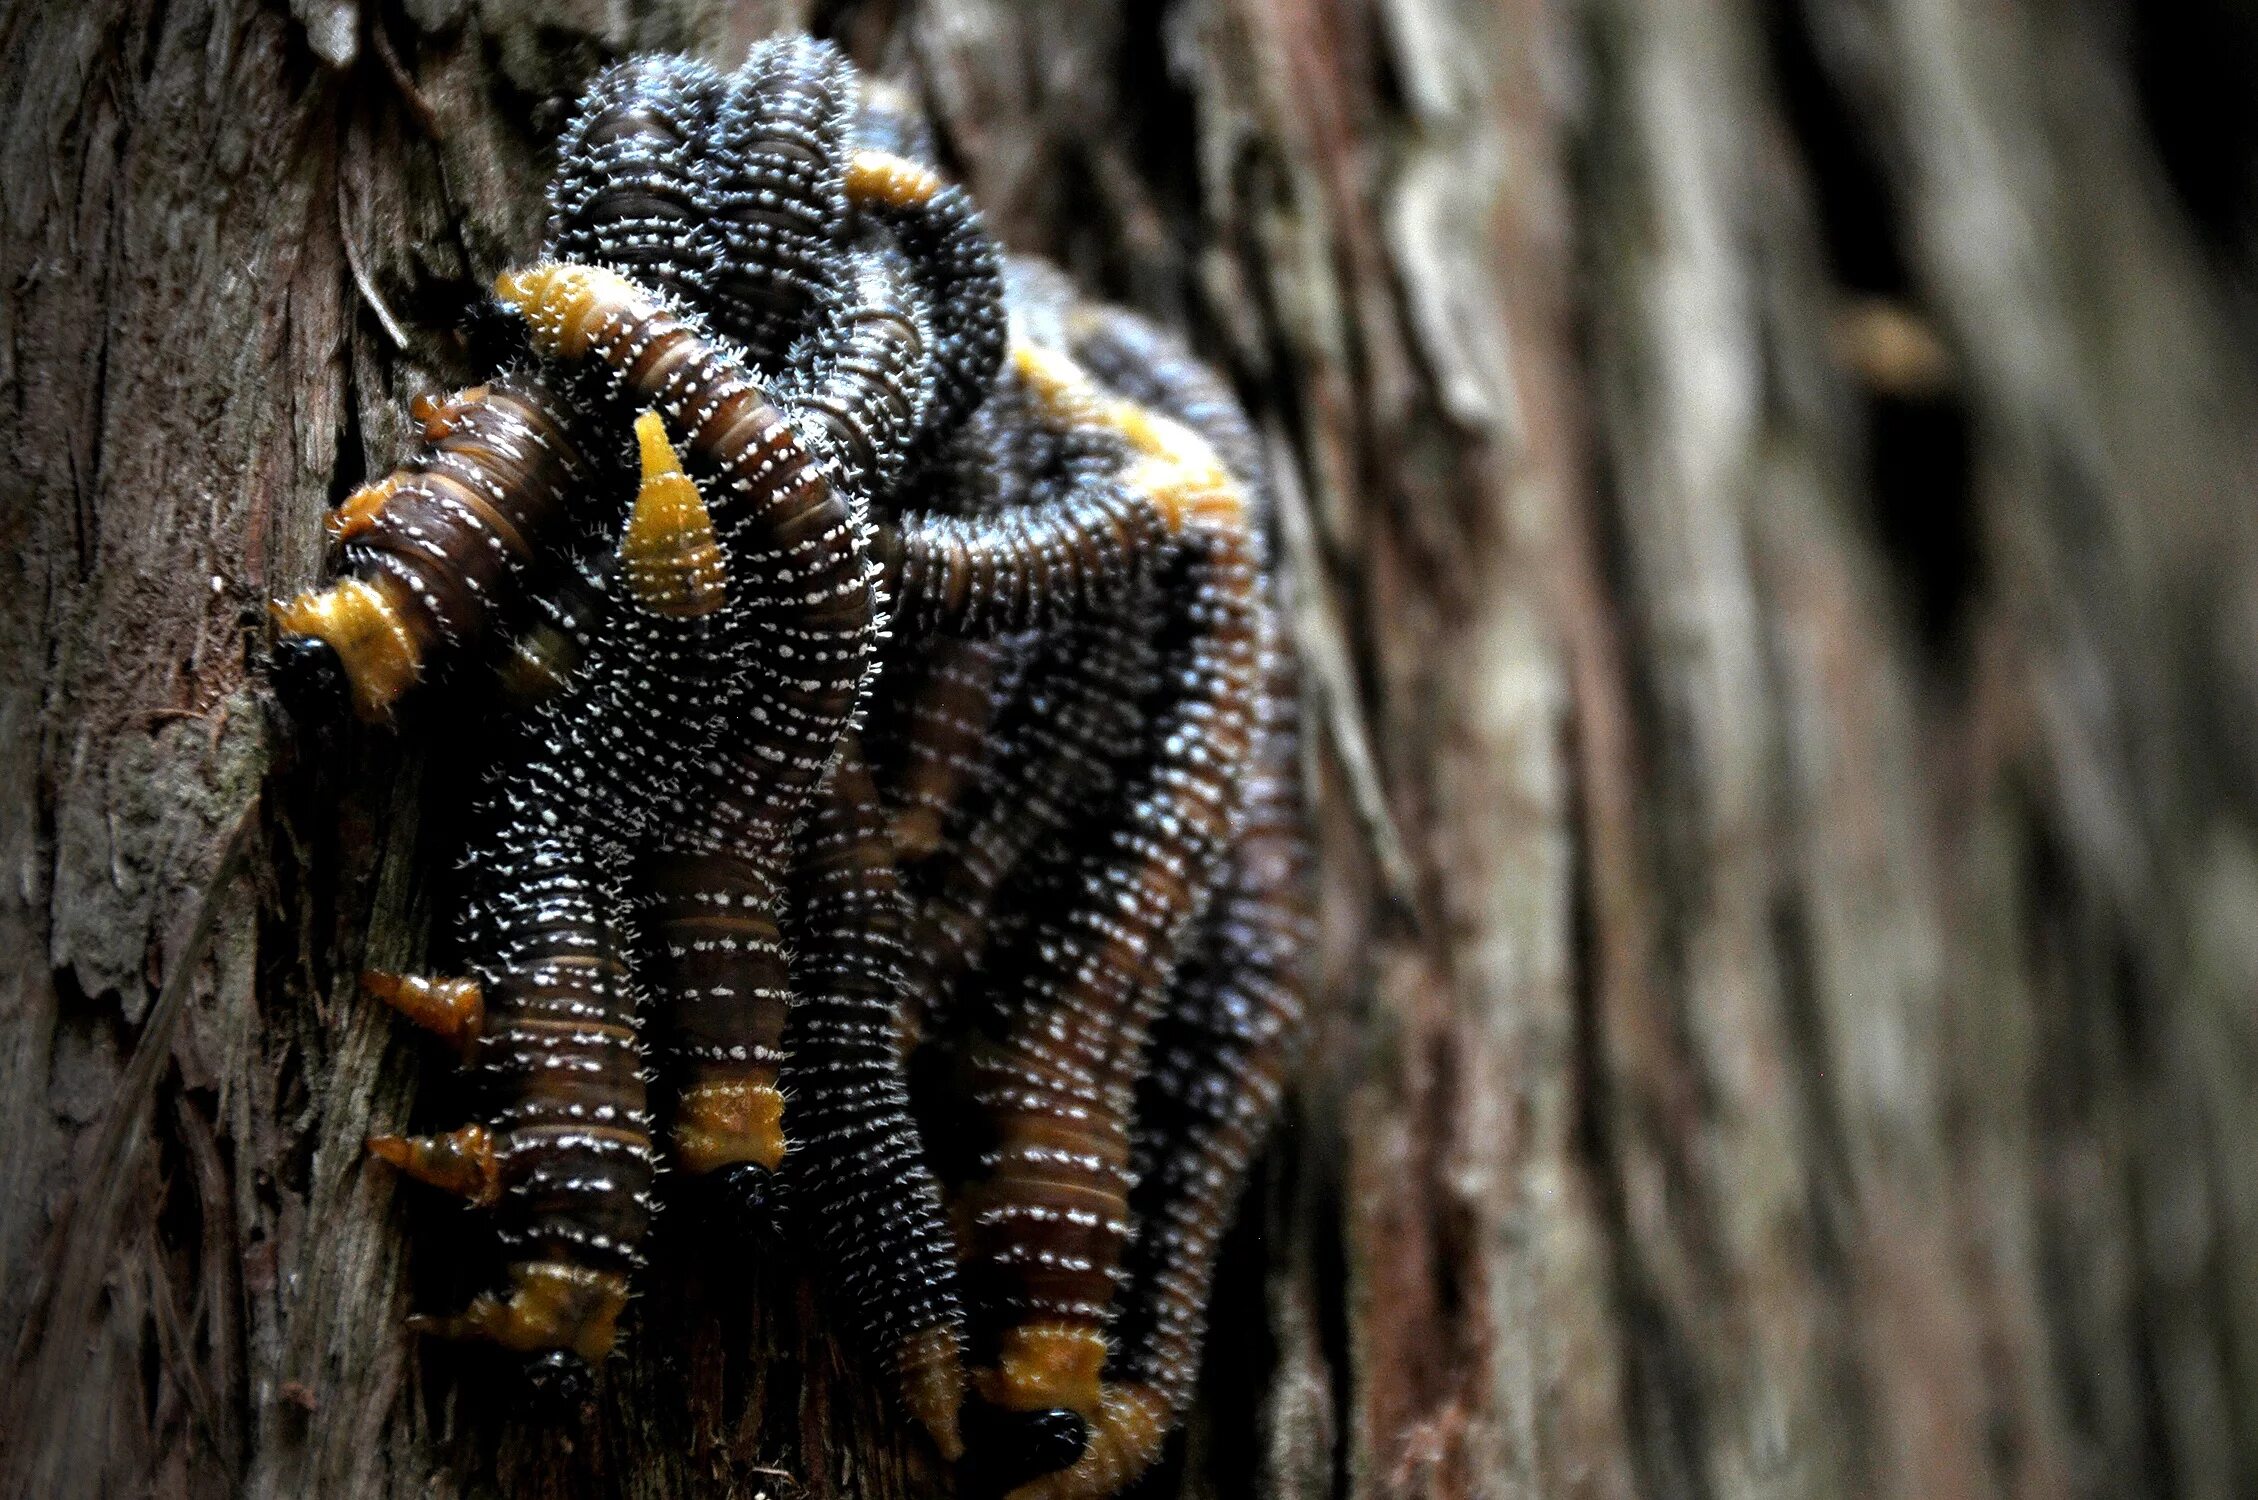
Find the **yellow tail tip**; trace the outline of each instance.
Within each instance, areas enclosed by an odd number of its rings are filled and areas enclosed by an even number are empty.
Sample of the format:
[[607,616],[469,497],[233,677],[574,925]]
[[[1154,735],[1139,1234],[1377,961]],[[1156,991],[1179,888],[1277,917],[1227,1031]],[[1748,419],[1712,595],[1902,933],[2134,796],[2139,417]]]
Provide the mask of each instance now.
[[365,1145],[369,1154],[395,1167],[404,1169],[413,1156],[408,1138],[392,1134],[380,1134],[367,1137]]
[[644,296],[629,279],[603,268],[566,262],[545,262],[501,273],[493,283],[496,297],[524,318],[535,346],[552,357],[574,359],[585,355],[604,314],[632,309],[644,300]]
[[415,683],[420,671],[421,644],[398,606],[375,583],[347,576],[325,589],[308,591],[268,606],[271,619],[281,633],[323,640],[335,651],[361,717],[376,723],[388,719],[393,704]]
[[505,1295],[481,1295],[456,1316],[415,1314],[406,1321],[410,1330],[424,1335],[488,1341],[515,1352],[531,1354],[568,1349],[594,1365],[608,1356],[616,1340],[616,1323],[626,1303],[627,1284],[621,1275],[554,1262],[521,1262],[511,1267],[511,1286]]
[[666,431],[664,421],[657,410],[645,410],[636,418],[634,426],[639,448],[643,481],[646,486],[659,479],[684,475],[679,457]]
[[695,484],[688,478],[657,411],[645,411],[635,422],[643,475],[620,550],[625,576],[636,598],[655,613],[679,617],[700,616],[720,607],[724,598],[722,560],[710,514]]

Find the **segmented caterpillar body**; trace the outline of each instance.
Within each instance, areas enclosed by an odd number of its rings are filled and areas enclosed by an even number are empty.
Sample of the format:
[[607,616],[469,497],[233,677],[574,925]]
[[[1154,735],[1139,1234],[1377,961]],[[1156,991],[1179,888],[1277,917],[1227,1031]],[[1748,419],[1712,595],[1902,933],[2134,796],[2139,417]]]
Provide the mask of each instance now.
[[504,303],[524,317],[536,345],[546,356],[598,372],[616,397],[656,404],[684,434],[693,472],[709,473],[715,520],[735,580],[716,632],[715,648],[741,668],[719,706],[735,723],[759,726],[753,750],[785,795],[803,798],[828,765],[853,711],[873,644],[876,596],[856,500],[835,490],[802,437],[729,349],[625,279],[599,268],[546,263],[502,277],[496,288]]
[[[1162,1013],[1156,1018],[1137,1095],[1130,1207],[1138,1228],[1116,1300],[1099,1417],[1077,1464],[1026,1487],[1013,1500],[1084,1500],[1116,1493],[1150,1465],[1190,1402],[1204,1337],[1215,1259],[1251,1162],[1270,1126],[1306,1029],[1307,968],[1314,937],[1308,842],[1300,792],[1299,684],[1265,572],[1258,591],[1258,653],[1263,675],[1243,816],[1215,897],[1199,920]],[[1198,431],[1262,512],[1270,492],[1256,435],[1220,380],[1170,336],[1121,310],[1077,307],[1069,319],[1074,354],[1107,386]],[[1260,524],[1251,524],[1250,541],[1262,542]]]
[[776,935],[782,843],[854,712],[874,641],[875,601],[858,506],[832,486],[814,451],[722,346],[617,275],[594,269],[550,264],[503,279],[502,297],[525,314],[537,345],[552,358],[593,366],[622,394],[662,404],[688,434],[691,457],[714,475],[716,520],[739,586],[721,615],[714,648],[739,670],[712,705],[727,728],[731,765],[702,803],[673,804],[649,868],[650,980],[666,1013],[669,1049],[681,1064],[671,1129],[687,1166],[708,1172],[743,1166],[755,1186],[780,1163],[783,1141],[775,1068],[787,985]]
[[[777,1072],[789,990],[778,929],[784,846],[815,774],[829,758],[830,742],[861,689],[858,683],[811,733],[807,754],[788,755],[775,734],[778,719],[768,700],[732,694],[723,703],[732,730],[723,785],[675,811],[646,864],[647,979],[666,1022],[667,1048],[677,1067],[672,1134],[680,1164],[697,1175],[720,1173],[743,1209],[758,1212],[786,1147]],[[902,268],[890,252],[859,256],[856,273],[826,292],[829,306],[800,347],[794,379],[773,391],[780,417],[834,495],[854,496],[894,481],[924,408],[924,325]],[[775,572],[787,606],[799,585],[799,572],[788,564]],[[848,507],[849,545],[860,553],[864,524],[859,505]],[[749,597],[745,610],[777,612],[779,603]],[[807,648],[787,641],[779,667]]]
[[716,119],[730,86],[713,68],[685,57],[659,55],[630,59],[605,70],[590,83],[581,107],[559,142],[558,169],[552,181],[545,253],[558,259],[607,266],[685,307],[703,302],[723,261],[723,238],[714,217],[712,148]]
[[935,334],[932,363],[934,398],[919,438],[928,453],[953,433],[987,394],[996,377],[1005,348],[1006,320],[1002,254],[969,195],[923,162],[880,150],[861,150],[850,157],[845,178],[846,198],[856,209],[886,227],[916,273]]
[[355,493],[332,515],[332,534],[342,547],[343,578],[274,606],[275,621],[283,634],[277,665],[286,689],[303,699],[322,691],[345,694],[361,717],[383,721],[425,672],[453,655],[526,623],[525,599],[553,575],[562,541],[570,535],[573,497],[594,478],[592,468],[570,435],[559,397],[538,377],[505,376],[441,401],[419,401],[417,411],[427,442],[395,471]]
[[858,741],[851,736],[800,840],[795,880],[795,1005],[786,1036],[797,1145],[786,1162],[789,1199],[825,1254],[834,1296],[899,1383],[905,1403],[951,1460],[962,1454],[957,1413],[963,1397],[962,1329],[954,1246],[942,1214],[940,1194],[910,1110],[897,1021],[904,982],[902,943],[904,907],[883,807]]
[[1038,650],[1018,694],[999,712],[992,757],[978,793],[964,800],[940,848],[916,874],[920,899],[912,946],[917,998],[933,1012],[928,1024],[937,1030],[949,1027],[958,986],[985,962],[1004,908],[1031,909],[1037,883],[1030,869],[1088,824],[1119,785],[1123,767],[1143,742],[1142,708],[1157,688],[1159,661],[1149,627],[1157,612],[1157,591],[1144,591],[1125,601],[1122,608],[1064,630]]
[[489,1108],[489,1120],[432,1140],[372,1139],[371,1150],[407,1171],[493,1205],[510,1272],[507,1294],[482,1296],[459,1316],[419,1320],[428,1331],[483,1337],[537,1358],[537,1367],[558,1379],[609,1352],[648,1220],[653,1160],[634,990],[623,949],[616,891],[625,850],[649,815],[648,789],[677,781],[708,755],[715,717],[704,708],[718,659],[705,646],[725,596],[724,565],[704,502],[680,468],[655,413],[637,422],[645,474],[618,548],[620,587],[606,601],[573,686],[535,712],[487,797],[489,830],[472,845],[473,896],[462,916],[473,979],[445,982],[370,975],[370,989],[464,1045]]
[[1240,784],[1251,751],[1261,605],[1244,491],[1196,435],[1161,416],[1105,398],[1063,357],[1021,350],[1020,368],[1058,403],[1098,413],[1122,432],[1140,458],[1129,483],[1182,539],[1173,634],[1161,679],[1170,689],[1153,714],[1148,762],[1128,788],[1120,814],[1102,819],[1068,883],[1073,899],[1032,921],[1001,998],[999,1028],[967,1048],[972,1100],[993,1133],[979,1176],[966,1187],[969,1259],[993,1322],[991,1347],[978,1347],[974,1383],[986,1402],[1007,1411],[1068,1409],[1097,1425],[1108,1321],[1129,1228],[1129,1129],[1147,1033],[1164,997],[1187,931],[1205,904],[1238,819]]
[[719,331],[740,341],[759,365],[784,354],[812,303],[832,277],[843,244],[845,136],[855,105],[856,78],[852,69],[833,46],[800,36],[758,43],[730,80],[709,146],[713,167],[711,210],[720,239],[721,267],[711,284],[710,310]]
[[[1055,434],[1058,473],[1035,481],[1030,501],[972,515],[913,510],[880,533],[879,550],[896,601],[899,627],[912,635],[980,636],[1052,626],[1111,609],[1168,555],[1175,521],[1143,484],[1123,434],[1103,420],[1105,407],[1072,381],[1057,389],[1044,374],[1058,357],[1021,343],[1000,383],[997,402],[1018,401]],[[1060,399],[1065,388],[1076,391],[1073,400]]]
[[1027,1487],[1014,1500],[1086,1500],[1115,1493],[1150,1465],[1186,1410],[1195,1387],[1216,1258],[1252,1161],[1271,1125],[1306,1029],[1307,958],[1314,940],[1308,849],[1300,803],[1295,674],[1282,656],[1272,654],[1245,817],[1215,899],[1198,924],[1161,1015],[1154,1022],[1144,1075],[1137,1085],[1130,1208],[1137,1227],[1115,1303],[1100,1409],[1084,1455],[1073,1467]]

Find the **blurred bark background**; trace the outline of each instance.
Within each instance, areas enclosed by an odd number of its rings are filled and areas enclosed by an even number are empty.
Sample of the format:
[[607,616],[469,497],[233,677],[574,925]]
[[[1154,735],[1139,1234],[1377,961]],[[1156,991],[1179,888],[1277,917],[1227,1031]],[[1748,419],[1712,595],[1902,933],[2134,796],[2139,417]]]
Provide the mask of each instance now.
[[0,1487],[17,1496],[911,1496],[940,1481],[844,1354],[788,1249],[731,1259],[672,1222],[591,1425],[564,1432],[515,1424],[478,1362],[403,1333],[409,1305],[443,1303],[468,1225],[362,1164],[363,1134],[434,1114],[436,1060],[351,992],[354,972],[422,957],[469,757],[434,736],[288,741],[261,709],[262,603],[318,576],[324,508],[401,451],[407,394],[467,374],[447,330],[465,295],[536,245],[551,140],[581,79],[621,50],[689,47],[727,64],[764,31],[807,23],[930,102],[956,167],[1008,238],[1185,330],[1240,382],[1281,463],[1327,875],[1319,1030],[1302,1086],[1226,1260],[1201,1415],[1148,1496],[2224,1496],[2258,1494],[2258,583],[2251,498],[2258,12],[2229,0],[1212,0],[803,6],[695,0],[17,0],[0,11],[0,1270]]

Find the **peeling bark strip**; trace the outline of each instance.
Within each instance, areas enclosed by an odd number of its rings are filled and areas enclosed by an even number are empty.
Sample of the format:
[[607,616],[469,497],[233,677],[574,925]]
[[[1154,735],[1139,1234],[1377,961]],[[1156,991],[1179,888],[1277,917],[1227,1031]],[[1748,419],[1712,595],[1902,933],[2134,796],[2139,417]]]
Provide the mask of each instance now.
[[[1319,1044],[1267,1191],[1225,1251],[1199,1410],[1170,1486],[1213,1495],[2232,1495],[2258,1489],[2258,1085],[2258,822],[2247,314],[2222,281],[2254,248],[2170,120],[2247,127],[2247,43],[2190,7],[1622,0],[1033,7],[947,2],[842,12],[842,42],[934,108],[950,161],[1013,244],[1051,253],[1225,357],[1276,453],[1325,827]],[[404,442],[404,396],[471,373],[446,330],[465,296],[538,244],[556,110],[607,55],[685,45],[724,65],[781,9],[671,0],[607,9],[438,0],[379,6],[93,0],[0,19],[0,641],[0,1086],[0,1488],[33,1495],[932,1494],[916,1444],[824,1335],[796,1274],[715,1264],[664,1221],[599,1419],[564,1448],[491,1407],[478,1369],[396,1338],[409,1205],[358,1157],[372,1127],[448,1119],[350,977],[421,962],[450,777],[374,733],[303,748],[269,730],[245,671],[267,604],[318,577],[324,512]],[[1910,315],[1950,355],[1944,391],[1892,391],[1851,297]]]

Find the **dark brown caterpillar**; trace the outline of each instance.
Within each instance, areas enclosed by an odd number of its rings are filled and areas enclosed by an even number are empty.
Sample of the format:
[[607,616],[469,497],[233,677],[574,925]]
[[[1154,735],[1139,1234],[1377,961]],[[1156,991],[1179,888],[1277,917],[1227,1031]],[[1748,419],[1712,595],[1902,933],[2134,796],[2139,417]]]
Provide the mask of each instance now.
[[[963,974],[978,965],[991,942],[998,904],[1025,875],[1031,856],[1077,826],[1118,783],[1119,766],[1137,751],[1158,664],[1153,642],[1161,621],[1153,563],[1147,562],[1121,584],[1118,597],[1059,601],[1063,621],[1039,647],[1015,703],[1003,714],[978,796],[959,815],[929,869],[919,870],[920,912],[911,948],[921,976],[916,992],[938,1025]],[[985,510],[958,519],[962,530],[984,524],[988,509],[1037,511],[1055,520],[1075,513],[1080,490],[1096,486],[1145,511],[1159,529],[1159,512],[1123,484],[1135,456],[1120,431],[1105,422],[1106,404],[1086,398],[1064,405],[1047,401],[1013,368],[968,429],[965,438],[987,440],[976,454],[981,473],[958,480],[960,487],[1003,486]],[[1063,334],[1063,301],[1056,316],[1039,300],[1029,322]],[[1014,282],[1015,295],[1031,284],[1023,271]]]
[[[740,757],[726,789],[703,809],[689,809],[663,834],[648,870],[649,979],[667,1015],[671,1052],[679,1068],[673,1132],[678,1158],[689,1171],[712,1177],[756,1215],[786,1147],[779,1119],[777,1042],[787,1002],[776,929],[782,848],[808,780],[801,772],[779,778],[759,753],[768,720],[757,712],[744,729],[753,751]],[[890,248],[855,251],[844,274],[826,282],[770,274],[757,281],[772,298],[752,312],[721,299],[725,315],[771,330],[813,300],[813,325],[771,394],[838,493],[858,496],[888,492],[899,480],[912,440],[927,427],[934,385],[926,301],[912,295],[915,270]],[[722,156],[754,162],[754,176],[791,178],[790,192],[764,187],[733,222],[738,233],[768,236],[729,252],[733,264],[758,254],[772,264],[806,242],[821,215],[800,211],[838,188],[835,155],[839,61],[828,49],[790,48],[743,75],[783,77],[789,86],[757,88],[725,105]]]
[[993,1325],[976,1353],[975,1388],[989,1405],[1007,1412],[1068,1411],[1099,1424],[1107,1326],[1129,1228],[1129,1127],[1148,1029],[1165,995],[1187,932],[1206,903],[1233,831],[1252,743],[1261,604],[1245,491],[1190,429],[1103,394],[1064,356],[1025,348],[1017,355],[1022,374],[1053,403],[1115,427],[1138,456],[1124,486],[1151,507],[1182,548],[1170,647],[1161,678],[1171,688],[1152,720],[1146,764],[1128,788],[1120,813],[1099,819],[1065,886],[1072,899],[1037,916],[1006,967],[996,1029],[967,1048],[973,1101],[993,1135],[979,1177],[964,1188],[968,1259]]
[[889,779],[890,836],[901,864],[915,865],[941,850],[944,832],[959,804],[988,768],[997,719],[1017,684],[1017,651],[995,640],[935,640],[898,710],[899,762]]
[[[1261,616],[1265,670],[1244,814],[1216,895],[1201,918],[1148,1047],[1145,1075],[1138,1083],[1130,1207],[1138,1228],[1117,1297],[1100,1416],[1077,1465],[1027,1488],[1016,1500],[1084,1500],[1116,1493],[1151,1465],[1191,1399],[1204,1338],[1214,1261],[1252,1158],[1269,1127],[1304,1031],[1307,958],[1313,935],[1308,847],[1299,790],[1297,674],[1278,637],[1277,615],[1265,588]],[[1198,431],[1261,509],[1268,509],[1264,468],[1254,431],[1222,382],[1172,337],[1122,310],[1076,305],[1066,318],[1073,353],[1103,385]]]
[[1151,638],[1158,594],[1148,588],[1124,602],[1123,607],[1065,630],[1039,650],[1014,701],[1002,712],[994,741],[1000,745],[975,795],[959,811],[941,848],[916,875],[921,899],[912,941],[916,999],[931,1012],[927,1025],[945,1029],[958,986],[984,961],[995,933],[1000,903],[1022,905],[1028,867],[1073,830],[1082,827],[1119,785],[1123,766],[1142,744],[1142,710],[1157,687],[1158,656]]
[[915,271],[934,332],[931,366],[934,395],[919,439],[929,452],[957,429],[993,386],[1004,354],[1006,327],[1002,254],[967,193],[921,162],[884,151],[860,150],[850,158],[845,177],[846,200],[858,211],[885,226]]
[[311,704],[319,694],[347,695],[360,717],[387,720],[401,696],[445,655],[524,624],[526,595],[538,586],[568,525],[572,496],[593,477],[588,462],[570,437],[558,397],[538,379],[516,375],[471,388],[443,401],[418,400],[416,410],[427,444],[392,473],[357,492],[332,517],[332,531],[343,550],[344,578],[273,607],[283,638],[277,649],[277,676],[294,700]]
[[[874,699],[866,733],[893,818],[897,856],[909,868],[940,852],[965,799],[988,784],[1011,734],[997,727],[1006,705],[1023,697],[1024,673],[1036,644],[1032,639],[935,638],[897,641],[885,669],[888,692]],[[1044,429],[1024,391],[1007,379],[973,412],[935,461],[917,467],[893,510],[898,514],[986,516],[1034,503],[1037,496],[1060,482],[1066,436]]]
[[619,850],[638,833],[650,787],[676,781],[707,754],[712,716],[700,713],[715,660],[705,639],[726,597],[722,558],[709,512],[674,457],[655,413],[637,422],[645,474],[618,548],[620,588],[606,603],[586,660],[568,692],[544,705],[520,736],[526,752],[500,774],[489,797],[491,829],[473,845],[474,896],[463,917],[473,977],[450,982],[372,973],[365,987],[463,1048],[487,1098],[491,1120],[431,1139],[372,1138],[370,1151],[408,1173],[494,1207],[508,1266],[508,1292],[480,1297],[460,1316],[415,1320],[424,1331],[484,1338],[533,1357],[538,1375],[566,1383],[610,1351],[648,1217],[654,1163],[632,989],[616,912]]
[[1246,815],[1215,900],[1202,919],[1152,1035],[1145,1075],[1138,1085],[1130,1205],[1137,1227],[1116,1301],[1099,1415],[1082,1458],[1070,1469],[1027,1487],[1016,1500],[1088,1500],[1116,1493],[1152,1463],[1190,1402],[1197,1376],[1215,1260],[1251,1162],[1268,1131],[1304,1035],[1308,957],[1314,937],[1308,847],[1300,804],[1295,677],[1288,662],[1274,655],[1259,728],[1260,748],[1248,789]]
[[845,135],[854,104],[855,78],[852,68],[829,43],[788,36],[756,44],[727,85],[708,147],[711,215],[720,240],[718,268],[710,283],[708,307],[719,331],[742,342],[757,364],[782,356],[818,294],[836,277],[835,261],[845,246]]
[[822,462],[835,489],[860,497],[892,493],[908,461],[911,441],[921,427],[932,401],[931,330],[908,263],[890,247],[854,252],[841,279],[825,289],[809,333],[795,345],[790,374],[771,384],[771,395]]
[[[1138,1227],[1115,1303],[1100,1413],[1082,1458],[1071,1468],[1029,1485],[1014,1500],[1086,1500],[1116,1493],[1151,1465],[1191,1398],[1204,1336],[1215,1257],[1254,1152],[1267,1131],[1305,1029],[1307,958],[1313,937],[1308,846],[1299,791],[1297,682],[1268,586],[1259,595],[1260,657],[1266,663],[1243,816],[1215,897],[1199,920],[1148,1048],[1133,1130],[1131,1214]],[[1239,406],[1218,378],[1170,336],[1122,310],[1081,305],[1065,318],[1074,354],[1109,388],[1197,430],[1261,510],[1268,495],[1258,441]]]
[[712,474],[716,520],[736,583],[716,634],[715,649],[741,669],[718,707],[735,725],[752,725],[750,750],[785,797],[802,798],[826,769],[852,713],[871,653],[875,624],[874,576],[865,553],[857,502],[833,489],[794,427],[723,347],[619,275],[591,267],[548,263],[501,277],[497,295],[524,318],[536,347],[547,357],[599,371],[622,398],[655,403],[686,436],[689,460]]
[[943,1218],[940,1195],[910,1111],[896,1022],[904,979],[902,947],[904,908],[882,805],[858,740],[850,736],[801,836],[794,878],[796,955],[791,971],[797,997],[786,1035],[792,1119],[798,1143],[787,1161],[784,1183],[796,1217],[821,1248],[837,1306],[849,1315],[945,1458],[962,1455],[957,1416],[964,1392],[962,1317],[957,1289],[955,1248]]
[[[668,1053],[675,1066],[672,1135],[679,1165],[699,1176],[712,1175],[745,1215],[758,1217],[785,1149],[777,1076],[779,1042],[789,995],[778,931],[786,841],[834,740],[811,738],[806,755],[781,755],[774,731],[782,719],[767,699],[731,692],[722,704],[731,732],[720,786],[673,808],[643,866],[647,982],[665,1019]],[[859,255],[853,275],[827,291],[830,306],[800,350],[794,379],[775,388],[776,419],[832,494],[856,494],[896,479],[927,399],[920,368],[927,336],[898,257],[886,250]],[[868,574],[849,571],[863,550],[860,509],[826,541],[840,556],[817,563],[842,579],[859,575],[866,590],[854,664],[860,673],[872,627]],[[803,568],[789,560],[763,569],[783,597],[773,600],[751,594],[736,607],[758,628],[775,615],[822,601],[801,595]],[[756,638],[745,650],[771,649],[770,672],[819,658],[802,638]],[[818,734],[836,736],[860,690],[859,675],[853,690],[835,697]],[[739,544],[758,560],[773,550],[748,535]]]
[[1175,519],[1128,469],[1123,434],[1098,419],[1097,407],[1061,401],[1044,376],[1029,377],[1058,357],[1026,344],[1015,348],[1006,381],[1035,387],[1034,404],[1062,441],[1062,478],[1044,488],[1037,502],[973,516],[914,510],[880,532],[877,545],[897,606],[898,625],[914,637],[933,635],[978,636],[1045,627],[1099,613],[1118,604],[1170,551]]
[[578,113],[559,142],[557,174],[552,181],[545,251],[555,258],[608,266],[684,306],[701,301],[714,280],[724,247],[714,216],[711,144],[726,85],[713,68],[688,58],[662,55],[633,58],[606,70],[591,81]]

